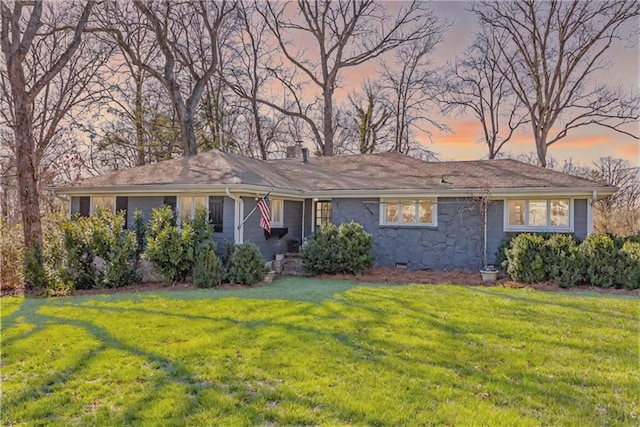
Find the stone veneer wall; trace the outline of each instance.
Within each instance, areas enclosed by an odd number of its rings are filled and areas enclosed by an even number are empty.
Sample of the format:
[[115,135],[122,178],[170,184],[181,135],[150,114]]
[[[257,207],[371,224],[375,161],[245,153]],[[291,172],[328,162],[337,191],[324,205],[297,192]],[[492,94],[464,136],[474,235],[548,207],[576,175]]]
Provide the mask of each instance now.
[[396,267],[396,263],[406,263],[408,269],[429,269],[438,270],[471,269],[476,270],[481,267],[483,243],[482,218],[478,206],[469,200],[452,198],[438,198],[438,227],[384,226],[379,225],[380,205],[378,200],[366,199],[334,199],[332,203],[333,215],[332,221],[335,225],[344,222],[354,221],[362,225],[372,236],[375,247],[376,262],[378,266]]

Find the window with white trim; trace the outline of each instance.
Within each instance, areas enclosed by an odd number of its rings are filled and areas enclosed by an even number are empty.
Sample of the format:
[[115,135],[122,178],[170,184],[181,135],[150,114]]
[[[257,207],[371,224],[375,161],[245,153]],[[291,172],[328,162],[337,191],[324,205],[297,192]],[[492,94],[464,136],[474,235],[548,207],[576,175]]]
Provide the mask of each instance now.
[[282,227],[284,224],[283,219],[283,215],[284,201],[281,199],[269,198],[269,205],[271,213],[271,227]]
[[506,204],[506,215],[505,228],[510,229],[522,230],[529,229],[546,229],[553,230],[555,229],[568,230],[572,229],[571,214],[571,199],[523,199],[521,200],[508,200]]
[[178,217],[179,223],[191,221],[195,218],[195,214],[197,210],[202,209],[207,209],[207,196],[178,196]]
[[99,209],[103,209],[113,213],[115,210],[115,196],[92,196],[92,212],[95,213]]
[[435,199],[391,199],[381,201],[381,224],[386,225],[407,225],[436,226],[436,216],[437,218]]

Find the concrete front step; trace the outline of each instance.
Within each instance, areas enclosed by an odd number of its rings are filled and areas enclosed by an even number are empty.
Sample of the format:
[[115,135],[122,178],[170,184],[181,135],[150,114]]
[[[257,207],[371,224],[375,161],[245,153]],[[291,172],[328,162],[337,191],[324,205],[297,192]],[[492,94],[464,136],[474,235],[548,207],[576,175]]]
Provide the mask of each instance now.
[[303,265],[301,257],[299,253],[278,254],[273,262],[272,267],[275,272],[279,274],[288,275],[309,275],[305,271]]

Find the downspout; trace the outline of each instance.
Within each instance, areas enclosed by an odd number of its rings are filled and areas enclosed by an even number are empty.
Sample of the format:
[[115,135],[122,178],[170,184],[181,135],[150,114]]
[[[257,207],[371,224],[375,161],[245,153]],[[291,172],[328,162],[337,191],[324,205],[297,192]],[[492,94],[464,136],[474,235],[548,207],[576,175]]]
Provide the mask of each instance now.
[[305,232],[304,234],[305,228],[305,200],[307,199],[303,199],[302,204],[302,220],[301,239],[300,244],[302,244],[304,242],[305,238]]
[[483,205],[484,210],[483,217],[483,230],[484,238],[483,236],[484,243],[483,241],[484,246],[483,253],[483,264],[482,268],[484,269],[487,265],[487,237],[488,233],[487,229],[488,225],[488,201],[486,197],[483,200]]
[[592,194],[592,198],[590,202],[588,200],[587,203],[587,233],[585,234],[589,235],[593,234],[593,206],[594,204],[597,200],[597,191],[593,190]]
[[225,189],[226,195],[230,198],[235,201],[234,218],[234,238],[235,244],[239,244],[243,243],[243,227],[242,223],[244,210],[244,204],[242,198],[231,193],[228,187]]

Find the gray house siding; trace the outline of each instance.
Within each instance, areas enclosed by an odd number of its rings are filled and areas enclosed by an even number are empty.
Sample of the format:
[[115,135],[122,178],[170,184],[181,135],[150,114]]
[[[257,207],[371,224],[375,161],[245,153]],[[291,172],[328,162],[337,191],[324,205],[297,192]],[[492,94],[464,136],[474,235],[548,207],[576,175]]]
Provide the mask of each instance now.
[[588,221],[587,215],[588,207],[588,200],[584,199],[575,199],[574,202],[574,233],[576,237],[580,239],[584,239],[587,235],[588,227],[587,223]]
[[496,260],[496,253],[502,241],[507,235],[504,231],[504,201],[500,200],[490,202],[487,207],[487,264],[495,264]]
[[482,219],[477,207],[473,202],[451,198],[439,198],[437,202],[438,218],[438,227],[413,227],[379,226],[380,203],[371,203],[371,199],[334,199],[332,204],[334,224],[352,221],[360,223],[368,233],[372,234],[377,266],[395,267],[398,263],[405,264],[408,269],[478,269],[481,263],[483,242]]
[[[284,200],[284,206],[283,219],[284,227],[288,228],[288,233],[281,238],[275,235],[266,238],[263,229],[259,226],[260,213],[256,210],[247,220],[244,224],[244,242],[254,242],[259,248],[266,261],[270,261],[274,259],[276,254],[288,252],[288,241],[293,240],[302,241],[302,227],[303,203],[299,201]],[[252,198],[243,198],[245,214],[246,216],[256,205],[257,201]]]

